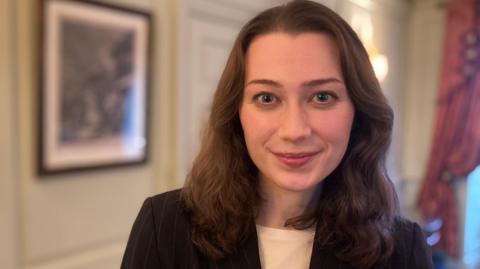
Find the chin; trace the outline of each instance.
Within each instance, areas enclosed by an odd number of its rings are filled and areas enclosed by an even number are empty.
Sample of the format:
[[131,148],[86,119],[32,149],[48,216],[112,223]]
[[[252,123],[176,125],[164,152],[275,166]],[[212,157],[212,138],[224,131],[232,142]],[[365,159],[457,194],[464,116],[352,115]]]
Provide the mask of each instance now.
[[296,192],[303,192],[310,191],[316,188],[321,182],[322,181],[314,181],[309,178],[305,178],[301,177],[299,178],[291,179],[287,181],[275,182],[280,188],[287,191]]

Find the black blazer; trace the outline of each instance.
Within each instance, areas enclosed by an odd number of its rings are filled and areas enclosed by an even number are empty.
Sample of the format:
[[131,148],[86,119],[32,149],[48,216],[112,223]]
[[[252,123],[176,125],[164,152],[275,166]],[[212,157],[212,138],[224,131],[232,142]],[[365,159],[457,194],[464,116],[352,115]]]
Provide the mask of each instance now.
[[[237,252],[219,261],[212,261],[202,254],[191,241],[189,220],[183,209],[179,196],[179,189],[151,197],[146,199],[133,226],[122,261],[121,269],[205,269],[209,268],[224,269],[261,269],[256,232],[253,232]],[[394,252],[385,265],[372,267],[386,269],[428,269],[432,268],[430,251],[426,245],[422,231],[418,225],[400,218],[396,223],[394,232],[395,244]],[[350,267],[336,259],[332,252],[319,250],[318,244],[314,243],[310,265],[310,269],[345,269]]]

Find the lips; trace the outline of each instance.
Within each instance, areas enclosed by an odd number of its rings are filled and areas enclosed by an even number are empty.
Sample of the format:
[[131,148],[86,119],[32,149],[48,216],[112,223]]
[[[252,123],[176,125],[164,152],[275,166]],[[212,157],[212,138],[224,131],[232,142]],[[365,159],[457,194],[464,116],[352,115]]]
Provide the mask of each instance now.
[[273,153],[280,161],[286,165],[291,168],[299,168],[305,165],[316,156],[319,152],[320,151],[316,151],[314,152],[310,152],[288,153],[283,153],[273,152]]

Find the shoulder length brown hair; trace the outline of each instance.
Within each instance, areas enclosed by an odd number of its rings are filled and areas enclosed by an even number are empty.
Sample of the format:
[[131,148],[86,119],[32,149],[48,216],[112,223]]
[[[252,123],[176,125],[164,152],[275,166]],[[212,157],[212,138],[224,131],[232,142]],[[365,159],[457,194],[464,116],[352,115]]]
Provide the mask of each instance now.
[[335,13],[323,5],[309,1],[299,0],[266,10],[248,22],[241,30],[233,46],[215,94],[208,123],[204,132],[201,149],[193,164],[181,194],[192,220],[192,240],[202,252],[213,259],[222,258],[235,250],[255,227],[255,216],[261,200],[258,191],[258,171],[248,154],[238,113],[244,87],[245,69],[245,56],[251,42],[258,36],[273,32],[285,32],[291,34],[314,32],[329,34],[333,37],[339,50],[341,68],[349,95],[355,108],[355,116],[348,147],[342,162],[323,182],[322,192],[314,209],[286,222],[286,226],[302,229],[316,225],[316,240],[321,248],[333,250],[337,258],[357,268],[367,268],[382,261],[391,254],[393,246],[391,229],[397,205],[395,192],[385,170],[385,155],[390,142],[393,119],[393,113],[380,89],[366,51],[358,37],[348,24]]

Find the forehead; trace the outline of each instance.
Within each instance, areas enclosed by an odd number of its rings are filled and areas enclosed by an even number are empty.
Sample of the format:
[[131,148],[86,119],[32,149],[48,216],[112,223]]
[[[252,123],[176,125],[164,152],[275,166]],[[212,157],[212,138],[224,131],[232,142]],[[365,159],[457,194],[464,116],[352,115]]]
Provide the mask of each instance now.
[[265,76],[268,78],[274,78],[279,76],[285,78],[289,77],[297,78],[312,79],[309,77],[328,76],[337,76],[341,77],[341,73],[338,49],[334,38],[325,33],[307,32],[305,33],[293,34],[282,32],[273,32],[256,37],[251,43],[246,54],[246,77],[247,81],[251,76]]

